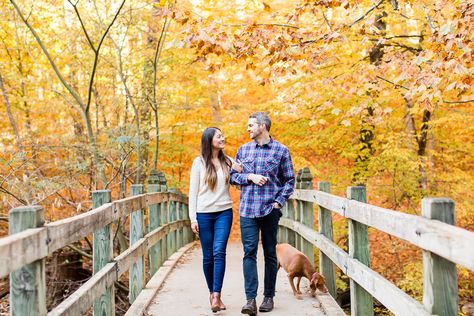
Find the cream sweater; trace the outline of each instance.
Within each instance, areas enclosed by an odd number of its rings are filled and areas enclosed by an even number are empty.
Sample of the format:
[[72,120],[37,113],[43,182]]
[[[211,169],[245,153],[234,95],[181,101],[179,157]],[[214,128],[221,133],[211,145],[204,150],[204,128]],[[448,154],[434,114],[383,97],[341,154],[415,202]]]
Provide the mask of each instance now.
[[223,170],[220,168],[217,172],[217,182],[215,190],[212,192],[205,182],[205,166],[204,161],[200,156],[194,159],[192,166],[190,177],[189,202],[189,217],[192,223],[197,222],[196,213],[209,213],[221,211],[232,208],[232,202],[229,191],[230,185],[225,182],[225,176]]

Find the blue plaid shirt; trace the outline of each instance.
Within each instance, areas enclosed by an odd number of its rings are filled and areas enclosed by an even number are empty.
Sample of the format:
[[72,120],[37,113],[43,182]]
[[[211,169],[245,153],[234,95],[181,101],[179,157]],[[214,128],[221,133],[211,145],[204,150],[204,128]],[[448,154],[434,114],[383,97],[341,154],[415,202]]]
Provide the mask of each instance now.
[[[288,148],[276,141],[270,138],[270,142],[260,146],[257,142],[253,141],[243,145],[239,148],[236,156],[236,160],[241,162],[243,169],[241,173],[231,170],[231,183],[241,185],[240,212],[240,216],[251,218],[267,216],[272,210],[275,202],[282,206],[291,195],[294,189],[295,177],[291,157]],[[246,179],[250,173],[261,175],[268,177],[268,182],[261,187]]]

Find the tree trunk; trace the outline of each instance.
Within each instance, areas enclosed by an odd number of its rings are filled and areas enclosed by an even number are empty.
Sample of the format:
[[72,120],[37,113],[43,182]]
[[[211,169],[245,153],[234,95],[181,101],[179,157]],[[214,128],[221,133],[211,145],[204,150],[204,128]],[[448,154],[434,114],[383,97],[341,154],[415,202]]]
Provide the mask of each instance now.
[[[413,113],[413,102],[409,96],[404,96],[406,102],[405,103],[406,107],[405,122],[408,134],[415,139],[417,144],[417,152],[420,176],[419,181],[419,186],[422,191],[422,195],[425,196],[427,191],[428,186],[427,167],[427,157],[426,152],[429,136],[433,137],[431,142],[434,142],[434,137],[429,132],[429,123],[432,118],[432,112],[426,109],[423,112],[422,121],[419,134],[418,133],[415,124],[415,119]],[[412,144],[412,138],[409,143]]]
[[0,71],[0,89],[2,92],[7,113],[7,115],[13,130],[17,144],[17,146],[21,154],[21,159],[23,167],[25,177],[24,178],[24,183],[26,187],[26,195],[25,199],[28,203],[33,199],[32,195],[31,188],[29,181],[30,174],[28,168],[28,162],[26,158],[26,152],[24,148],[20,134],[15,120],[12,113],[9,98],[3,82],[3,77]]
[[209,93],[210,103],[213,120],[213,121],[217,123],[221,123],[222,121],[220,110],[220,102],[218,86],[216,79],[211,75],[208,76],[209,89]]

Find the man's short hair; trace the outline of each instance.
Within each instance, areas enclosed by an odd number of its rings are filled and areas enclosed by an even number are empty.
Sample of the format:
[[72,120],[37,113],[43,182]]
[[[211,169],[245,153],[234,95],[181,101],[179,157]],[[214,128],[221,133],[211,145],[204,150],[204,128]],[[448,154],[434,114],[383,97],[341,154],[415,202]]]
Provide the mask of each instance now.
[[265,124],[267,132],[268,131],[270,131],[271,125],[271,120],[268,115],[264,112],[255,112],[248,117],[250,118],[254,118],[257,120],[258,124]]

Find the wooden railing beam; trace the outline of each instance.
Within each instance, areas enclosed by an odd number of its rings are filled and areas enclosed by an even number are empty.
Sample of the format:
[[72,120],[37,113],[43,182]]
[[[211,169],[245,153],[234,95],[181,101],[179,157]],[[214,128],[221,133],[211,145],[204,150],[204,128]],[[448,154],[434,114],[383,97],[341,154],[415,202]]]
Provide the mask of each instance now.
[[351,200],[319,191],[311,190],[296,190],[292,198],[313,202],[323,207],[339,214],[343,216],[409,242],[422,249],[427,250],[468,269],[474,272],[474,251],[472,251],[472,245],[474,245],[474,234],[464,229],[435,220],[431,220],[422,217]]
[[411,316],[425,316],[432,315],[424,309],[423,305],[405,293],[392,283],[379,274],[350,256],[333,242],[326,237],[312,230],[298,222],[287,219],[280,219],[280,225],[284,226],[291,230],[296,232],[302,236],[311,243],[325,253],[326,256],[340,268],[345,275],[354,280],[375,297],[385,306],[396,315]]

